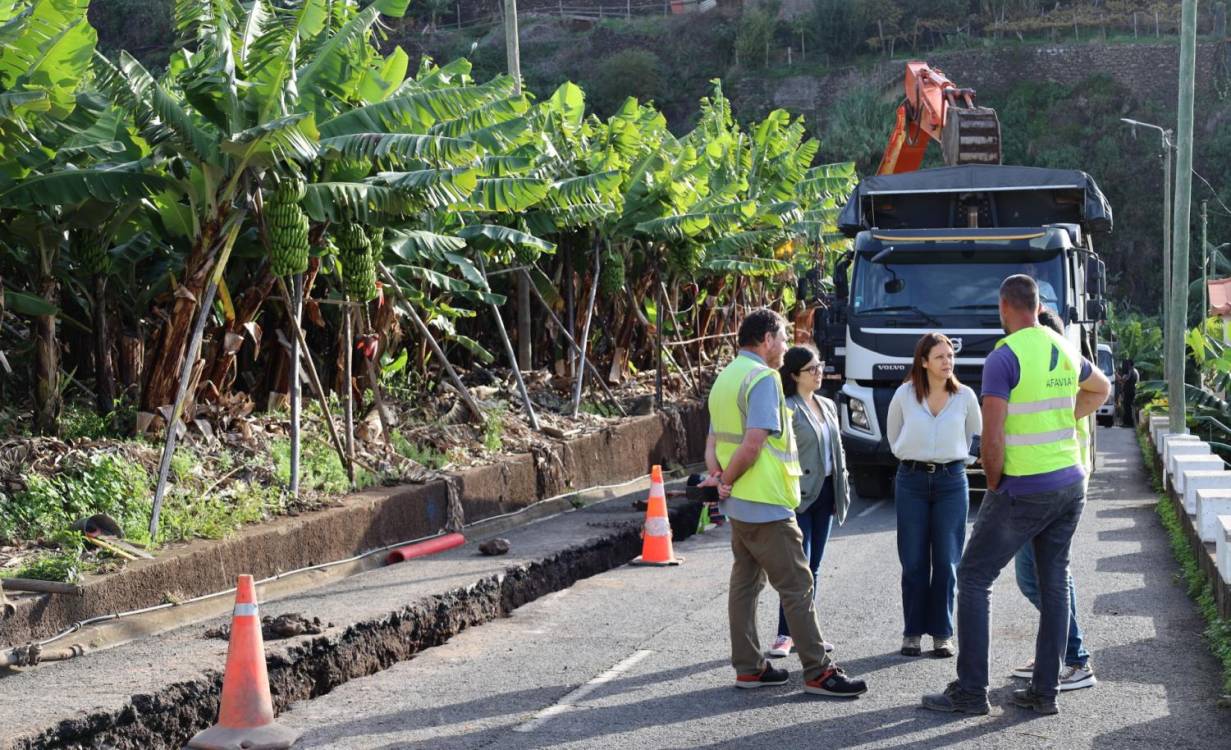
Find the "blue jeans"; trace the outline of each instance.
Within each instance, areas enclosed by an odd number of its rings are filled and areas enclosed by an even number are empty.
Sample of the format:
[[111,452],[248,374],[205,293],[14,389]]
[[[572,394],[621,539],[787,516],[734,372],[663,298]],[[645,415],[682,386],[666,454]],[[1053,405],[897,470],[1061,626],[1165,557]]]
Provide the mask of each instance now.
[[[1076,619],[1077,604],[1074,585],[1071,571],[1067,571],[1067,581],[1069,592],[1069,607],[1070,613],[1067,646],[1064,660],[1066,665],[1084,668],[1088,664],[1089,654],[1084,645],[1083,633]],[[1016,579],[1019,590],[1038,610],[1040,606],[1040,597],[1034,551],[1032,545],[1026,544],[1018,552],[1015,558]]]
[[958,651],[957,670],[959,685],[968,694],[986,696],[988,689],[992,584],[1000,573],[1023,545],[1032,544],[1040,591],[1040,612],[1032,686],[1036,693],[1045,697],[1054,697],[1058,691],[1060,665],[1065,654],[1069,619],[1069,595],[1067,577],[1071,540],[1085,505],[1085,480],[1054,491],[1015,496],[989,490],[985,496],[957,572],[958,590],[958,636],[961,646]]
[[[820,568],[826,544],[830,535],[835,507],[835,491],[832,477],[828,477],[825,481],[819,497],[804,511],[796,514],[796,519],[803,536],[803,550],[813,577],[813,595],[814,599],[819,588]],[[780,603],[778,627],[777,632],[779,636],[789,636],[790,632],[784,611]]]
[[939,468],[933,473],[900,465],[896,477],[895,502],[897,517],[897,547],[902,570],[901,581],[905,636],[951,637],[953,633],[953,618],[956,572],[964,542],[969,504],[968,482],[963,461]]

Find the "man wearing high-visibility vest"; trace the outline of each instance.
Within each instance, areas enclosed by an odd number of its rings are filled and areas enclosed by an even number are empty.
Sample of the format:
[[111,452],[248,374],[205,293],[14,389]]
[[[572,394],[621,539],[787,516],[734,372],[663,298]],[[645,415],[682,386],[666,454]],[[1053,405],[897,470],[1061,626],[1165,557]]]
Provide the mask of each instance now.
[[1108,380],[1063,337],[1038,324],[1039,296],[1036,282],[1027,275],[1013,275],[1001,284],[999,310],[1007,338],[985,361],[982,394],[983,429],[981,455],[988,488],[957,572],[958,598],[958,677],[943,693],[923,696],[924,708],[970,714],[989,714],[989,641],[992,583],[1024,543],[1033,545],[1040,594],[1040,618],[1032,678],[1027,687],[1013,692],[1010,701],[1041,714],[1057,714],[1056,698],[1062,661],[1065,655],[1069,620],[1068,562],[1072,538],[1085,504],[1085,469],[1078,440],[1077,421],[1093,413],[1104,402],[1111,388]]
[[757,599],[767,580],[777,591],[804,670],[804,692],[851,699],[867,691],[864,681],[848,677],[827,653],[816,618],[812,575],[802,547],[802,534],[793,513],[800,501],[800,470],[790,411],[786,404],[778,371],[787,348],[785,320],[769,309],[752,310],[741,324],[738,333],[739,355],[717,376],[708,399],[711,426],[706,445],[706,460],[710,475],[703,484],[718,487],[722,512],[730,519],[733,559],[728,602],[733,666],[737,673],[736,688],[755,688],[785,684],[789,678],[787,670],[774,668],[763,656],[756,627]]

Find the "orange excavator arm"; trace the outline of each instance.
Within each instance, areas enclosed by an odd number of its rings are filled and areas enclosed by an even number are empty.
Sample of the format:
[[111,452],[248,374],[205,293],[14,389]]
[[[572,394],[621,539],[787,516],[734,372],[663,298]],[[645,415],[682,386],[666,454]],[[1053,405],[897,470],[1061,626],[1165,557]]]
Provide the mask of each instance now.
[[974,90],[959,88],[940,71],[921,61],[911,61],[906,65],[905,83],[905,100],[897,109],[895,125],[877,173],[890,174],[918,170],[931,140],[940,143],[946,164],[997,164],[1001,162],[1000,131],[998,119],[993,109],[974,106]]

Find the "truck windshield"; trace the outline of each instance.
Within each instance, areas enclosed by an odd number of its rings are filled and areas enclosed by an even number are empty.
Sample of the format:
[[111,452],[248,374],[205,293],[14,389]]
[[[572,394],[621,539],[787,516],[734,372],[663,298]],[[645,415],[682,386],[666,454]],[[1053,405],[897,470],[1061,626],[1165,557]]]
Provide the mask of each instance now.
[[1060,253],[1048,256],[999,253],[994,251],[964,252],[923,252],[906,250],[892,253],[879,263],[872,263],[871,254],[859,253],[854,268],[852,308],[854,314],[928,318],[976,313],[997,313],[1000,283],[1008,276],[1023,273],[1031,276],[1039,283],[1041,302],[1057,312],[1065,302],[1064,272]]
[[1103,373],[1109,378],[1114,378],[1114,366],[1112,353],[1106,349],[1100,348],[1097,353],[1098,366]]

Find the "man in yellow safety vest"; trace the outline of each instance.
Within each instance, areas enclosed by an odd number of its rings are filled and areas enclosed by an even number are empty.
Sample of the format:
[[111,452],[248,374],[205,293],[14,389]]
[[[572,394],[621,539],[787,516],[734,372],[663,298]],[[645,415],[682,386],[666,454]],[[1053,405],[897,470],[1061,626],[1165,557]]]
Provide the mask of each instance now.
[[1069,626],[1069,593],[1067,575],[1072,537],[1084,508],[1086,472],[1078,439],[1078,421],[1093,413],[1105,400],[1110,390],[1109,380],[1063,337],[1038,323],[1039,293],[1035,281],[1027,275],[1015,275],[1005,279],[1000,288],[1000,317],[1008,337],[985,361],[982,391],[983,428],[981,455],[988,488],[957,572],[958,598],[958,677],[941,693],[922,697],[925,709],[972,714],[989,714],[988,702],[991,596],[993,581],[1024,544],[1032,544],[1040,592],[1040,620],[1031,682],[1011,696],[1013,704],[1044,714],[1057,714],[1056,699]]
[[772,310],[760,309],[748,313],[738,331],[739,354],[718,376],[709,395],[710,432],[707,439],[706,460],[710,475],[704,484],[718,487],[722,511],[730,521],[734,560],[730,579],[729,612],[733,667],[737,671],[736,688],[755,688],[787,683],[788,671],[772,667],[763,655],[756,630],[757,599],[767,580],[779,594],[786,618],[804,669],[804,692],[851,699],[867,691],[864,681],[848,677],[826,652],[815,614],[812,574],[803,551],[802,534],[793,513],[800,501],[800,469],[790,411],[786,404],[778,371],[787,347],[785,320]]

